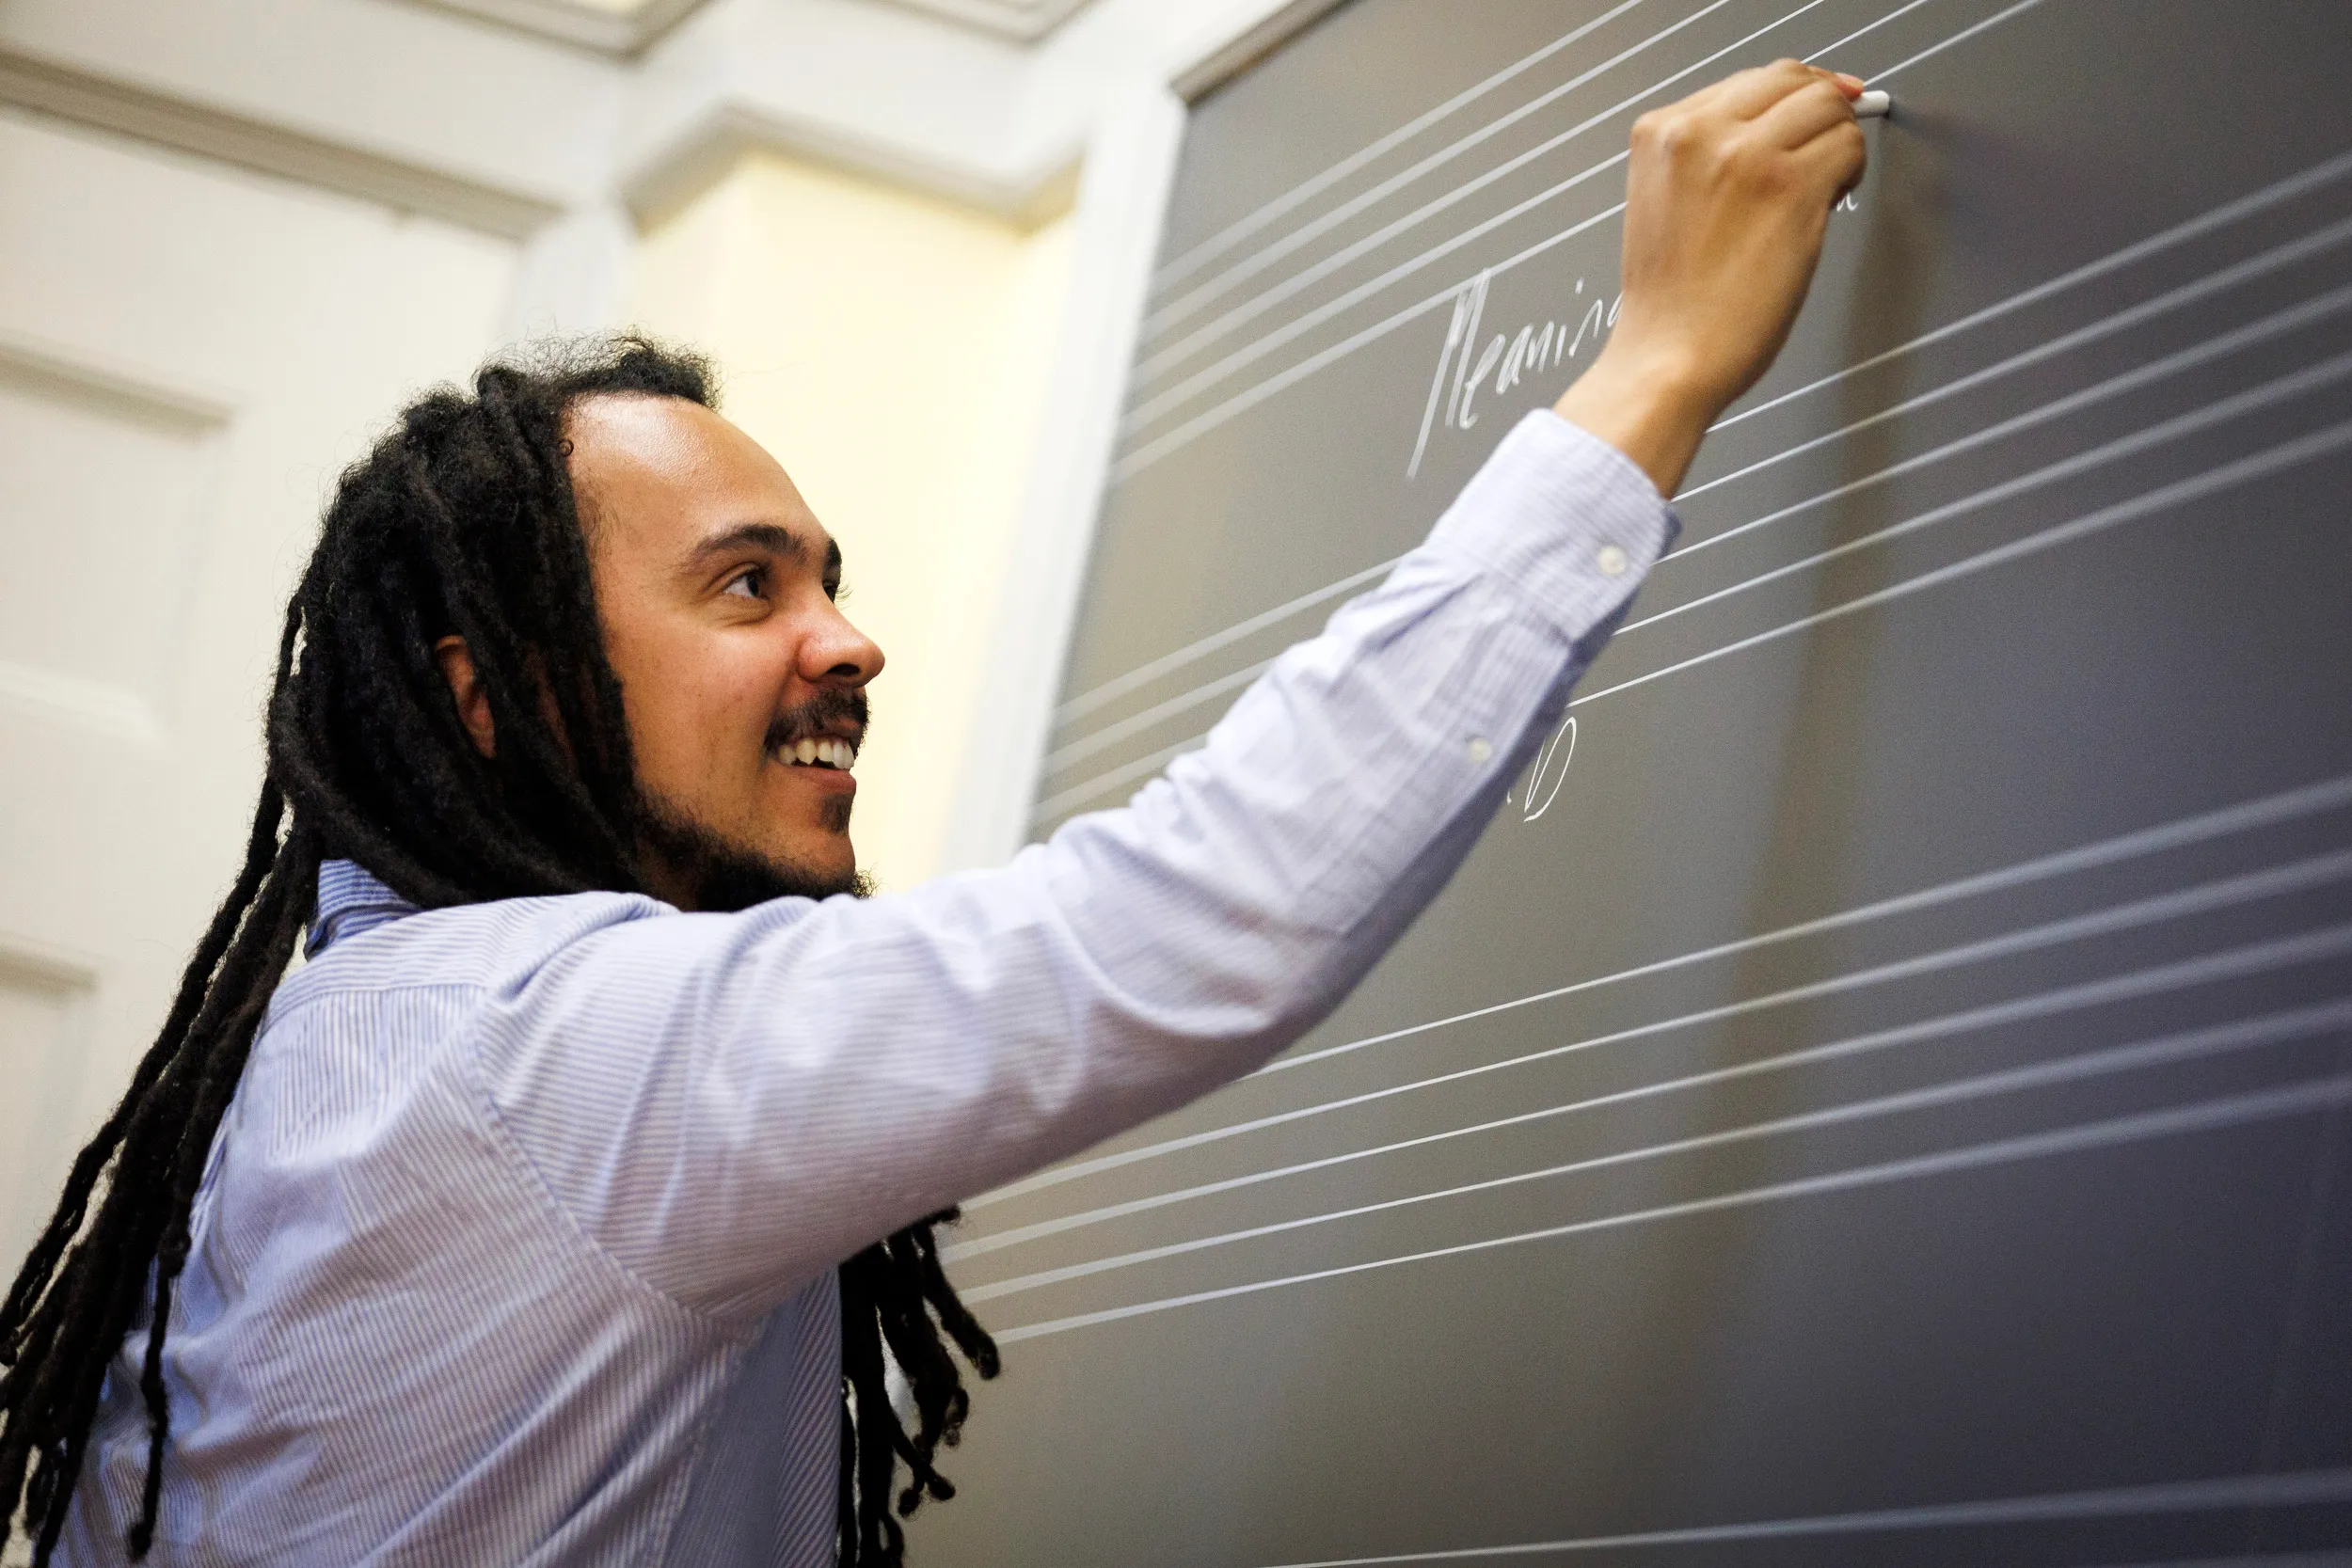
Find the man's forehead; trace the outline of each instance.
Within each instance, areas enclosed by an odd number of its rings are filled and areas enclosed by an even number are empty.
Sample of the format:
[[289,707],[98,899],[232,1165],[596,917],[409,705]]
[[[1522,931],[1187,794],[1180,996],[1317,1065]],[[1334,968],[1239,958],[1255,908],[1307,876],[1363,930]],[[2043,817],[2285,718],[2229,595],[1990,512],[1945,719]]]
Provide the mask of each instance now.
[[616,535],[611,542],[671,555],[691,554],[718,538],[755,524],[787,531],[811,554],[825,552],[831,541],[773,456],[716,412],[684,400],[644,395],[605,395],[583,399],[570,411],[566,426],[574,487],[592,532]]

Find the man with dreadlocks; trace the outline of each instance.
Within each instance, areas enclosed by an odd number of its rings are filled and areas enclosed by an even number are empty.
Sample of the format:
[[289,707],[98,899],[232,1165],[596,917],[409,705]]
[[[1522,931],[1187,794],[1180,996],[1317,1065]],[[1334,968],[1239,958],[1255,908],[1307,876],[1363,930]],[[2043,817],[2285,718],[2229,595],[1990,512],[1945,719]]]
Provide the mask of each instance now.
[[[243,865],[130,1089],[86,1149],[0,1312],[0,1516],[31,1535],[37,1560],[340,1564],[897,1563],[902,1513],[953,1490],[932,1464],[969,1403],[950,1344],[985,1378],[997,1353],[944,1277],[931,1229],[963,1198],[1168,1109],[1261,1063],[1327,1012],[1448,879],[1671,536],[1665,505],[1708,425],[1776,353],[1810,278],[1831,204],[1862,172],[1851,80],[1788,62],[1733,77],[1635,127],[1620,319],[1609,346],[1552,413],[1532,414],[1392,577],[1278,662],[1196,752],[1120,810],[1074,821],[1002,869],[865,898],[846,830],[878,651],[837,610],[840,554],[771,458],[719,416],[701,363],[634,338],[512,365],[422,398],[341,482],[285,621],[267,713],[267,768]],[[904,1377],[914,1430],[892,1406],[884,1351]]]

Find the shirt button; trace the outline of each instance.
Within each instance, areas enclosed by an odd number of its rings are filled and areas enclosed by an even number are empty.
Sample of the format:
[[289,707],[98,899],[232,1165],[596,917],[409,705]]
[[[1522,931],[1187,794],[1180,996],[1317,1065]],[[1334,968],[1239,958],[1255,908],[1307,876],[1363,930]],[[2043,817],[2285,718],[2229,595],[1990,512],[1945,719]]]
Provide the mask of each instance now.
[[1484,764],[1492,756],[1492,747],[1488,740],[1484,737],[1472,737],[1467,743],[1466,752],[1472,764]]
[[1616,578],[1625,574],[1630,564],[1628,553],[1620,546],[1614,544],[1608,544],[1599,547],[1595,556],[1595,564],[1601,574],[1610,578]]

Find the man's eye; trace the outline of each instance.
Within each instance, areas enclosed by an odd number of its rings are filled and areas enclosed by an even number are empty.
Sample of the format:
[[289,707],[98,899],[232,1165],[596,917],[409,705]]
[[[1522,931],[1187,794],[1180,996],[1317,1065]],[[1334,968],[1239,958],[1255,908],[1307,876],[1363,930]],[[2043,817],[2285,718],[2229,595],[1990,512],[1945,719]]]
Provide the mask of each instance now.
[[752,598],[764,597],[765,574],[762,568],[749,568],[730,579],[723,589],[724,594]]

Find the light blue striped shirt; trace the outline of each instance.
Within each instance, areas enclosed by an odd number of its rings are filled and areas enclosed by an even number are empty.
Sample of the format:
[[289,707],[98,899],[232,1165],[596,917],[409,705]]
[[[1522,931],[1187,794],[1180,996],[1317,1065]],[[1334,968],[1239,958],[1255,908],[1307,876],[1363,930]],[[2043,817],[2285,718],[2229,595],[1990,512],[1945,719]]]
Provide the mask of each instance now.
[[[642,895],[545,896],[418,912],[347,862],[324,869],[310,960],[278,990],[207,1169],[166,1356],[174,1419],[153,1561],[169,1564],[824,1564],[833,1561],[839,1383],[835,1263],[882,1235],[1174,1107],[1266,1060],[1327,1014],[1451,876],[1674,531],[1651,484],[1616,451],[1545,412],[1522,421],[1417,551],[1250,688],[1208,740],[1120,810],[1076,819],[1007,865],[872,899],[784,899],[735,914],[685,914]],[[110,1378],[66,1541],[69,1562],[117,1562],[144,1470],[137,1329]]]

